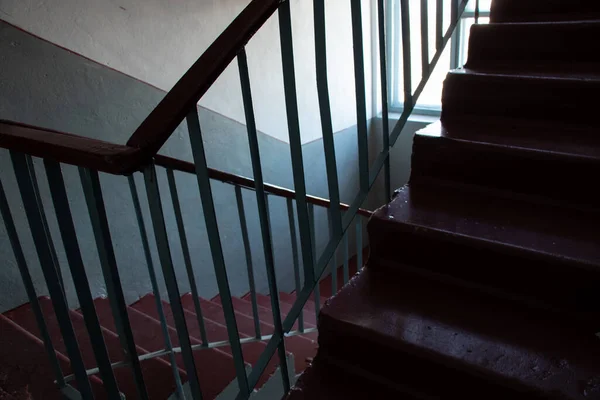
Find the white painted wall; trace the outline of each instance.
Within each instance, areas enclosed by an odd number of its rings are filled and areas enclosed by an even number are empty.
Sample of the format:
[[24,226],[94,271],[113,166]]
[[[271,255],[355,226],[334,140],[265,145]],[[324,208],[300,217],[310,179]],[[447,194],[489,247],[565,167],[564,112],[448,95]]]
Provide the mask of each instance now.
[[[0,0],[0,18],[47,40],[165,90],[170,89],[180,77],[247,4],[249,0]],[[288,139],[282,77],[277,15],[275,14],[249,43],[248,52],[258,129],[283,141]],[[328,69],[334,128],[335,132],[356,124],[350,7],[350,0],[326,0],[329,61]],[[291,0],[300,118],[303,144],[321,137],[319,112],[316,89],[312,0]],[[240,122],[245,122],[237,72],[237,66],[234,62],[199,103],[205,107]],[[367,79],[367,109],[370,117],[376,107],[371,106],[371,0],[362,0],[365,61]]]

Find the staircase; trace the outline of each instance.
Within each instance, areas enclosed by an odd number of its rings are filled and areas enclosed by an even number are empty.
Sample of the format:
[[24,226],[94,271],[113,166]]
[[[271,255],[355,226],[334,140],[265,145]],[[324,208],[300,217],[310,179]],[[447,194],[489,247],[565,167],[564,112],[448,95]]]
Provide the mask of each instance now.
[[[54,378],[30,302],[0,315],[0,400],[43,399],[63,399],[54,382]],[[206,399],[233,399],[235,393],[229,394],[228,387],[232,386],[237,389],[234,366],[230,346],[223,346],[194,351],[199,380],[203,383],[201,392]],[[139,356],[162,350],[165,346],[156,299],[153,294],[148,294],[129,306],[128,313]],[[169,357],[165,356],[142,361],[143,374],[151,399],[168,399],[175,393],[176,386]],[[313,331],[285,338],[289,367],[292,375],[301,373],[311,362],[317,351],[317,334]],[[208,342],[214,343],[228,340],[220,296],[211,299],[199,299]],[[95,299],[94,303],[112,363],[123,361],[123,355],[108,298],[100,297]],[[40,296],[39,301],[64,374],[71,374],[71,369],[65,346],[50,298]],[[279,365],[278,357],[273,357],[264,372],[252,397],[258,399],[278,398],[282,397],[280,378],[276,371]],[[253,310],[250,294],[240,297],[233,297],[236,321],[242,339],[255,337]],[[82,354],[86,368],[91,369],[97,367],[93,350],[81,310],[71,310],[70,317]],[[200,328],[192,295],[188,293],[180,298],[185,311],[186,321],[193,346],[202,344]],[[274,329],[270,298],[266,295],[257,294],[258,313],[261,335],[271,335]],[[115,368],[115,375],[120,389],[125,398],[138,398],[133,376],[129,368]],[[242,348],[248,371],[257,362],[266,345],[265,340],[243,343]],[[171,342],[174,347],[179,346],[173,315],[169,303],[162,302],[164,314],[168,323]],[[316,328],[315,301],[309,300],[303,309],[304,329]],[[280,292],[279,296],[281,311],[285,316],[296,299],[295,294]],[[101,379],[93,375],[90,380],[96,399],[107,398]],[[187,379],[183,358],[178,353],[176,369],[183,384]],[[330,296],[332,291],[331,274],[320,282],[321,293]],[[356,273],[356,258],[352,258],[349,266],[351,274]],[[322,297],[319,304],[324,304],[328,297]],[[340,275],[339,286],[343,282]]]
[[319,317],[319,352],[312,366],[303,375],[287,399],[352,399],[357,398],[445,399],[600,399],[600,225],[598,181],[600,174],[600,145],[596,98],[600,92],[600,1],[584,1],[494,0],[490,25],[472,27],[468,64],[461,70],[450,72],[444,86],[442,120],[415,135],[410,184],[396,191],[393,201],[376,212],[368,224],[371,252],[368,265],[325,305]]

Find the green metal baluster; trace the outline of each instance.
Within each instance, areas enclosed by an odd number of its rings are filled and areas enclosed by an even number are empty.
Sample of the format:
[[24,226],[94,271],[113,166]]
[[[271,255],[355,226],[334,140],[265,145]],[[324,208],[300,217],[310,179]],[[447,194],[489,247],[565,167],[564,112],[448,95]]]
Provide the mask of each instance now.
[[370,186],[368,151],[368,130],[367,123],[366,90],[364,64],[364,54],[362,24],[361,0],[351,0],[352,29],[353,39],[353,51],[356,99],[357,127],[359,163],[360,188],[361,192],[368,193]]
[[240,227],[242,235],[246,261],[250,295],[252,307],[255,333],[255,337],[260,340],[261,336],[260,321],[258,310],[257,298],[254,275],[251,249],[249,240],[247,224],[241,186],[235,185],[236,200],[238,208],[238,214],[240,221]]
[[443,41],[444,37],[443,30],[443,0],[436,0],[436,52],[443,50]]
[[403,67],[404,85],[404,113],[411,113],[413,108],[412,85],[412,70],[411,47],[410,15],[409,0],[400,0],[401,8],[402,32]]
[[66,387],[64,376],[44,318],[42,310],[39,303],[38,298],[17,232],[2,183],[0,180],[0,212],[5,225],[6,230],[24,286],[42,338],[46,352],[50,360],[51,367],[54,373],[58,387],[62,389]]
[[290,1],[283,1],[280,6],[278,11],[283,73],[286,110],[290,142],[291,155],[293,170],[294,186],[296,194],[296,203],[303,263],[305,278],[305,284],[314,281],[315,260],[313,256],[310,238],[310,226],[307,207],[301,137],[300,133],[296,89],[296,84],[292,35]]
[[329,194],[331,203],[330,207],[332,215],[332,223],[333,229],[336,234],[341,234],[342,228],[342,224],[341,211],[339,207],[340,200],[338,174],[337,170],[334,139],[329,94],[327,72],[326,20],[325,15],[325,0],[314,0],[314,24],[317,88],[319,101],[323,141],[328,183]]
[[172,169],[167,169],[167,178],[177,225],[185,267],[193,299],[194,307],[200,332],[200,336],[203,344],[207,346],[208,342],[205,324],[202,311],[200,304],[200,298],[196,282],[190,255],[188,242],[182,215],[178,193],[174,174]]
[[78,345],[75,332],[70,319],[68,304],[63,289],[61,280],[57,272],[60,266],[55,263],[54,248],[43,212],[43,207],[37,186],[34,182],[36,178],[31,157],[11,151],[10,153],[18,185],[31,233],[56,316],[63,339],[77,383],[79,391],[84,399],[93,399],[94,397],[86,371],[85,365]]
[[179,374],[179,369],[170,337],[169,329],[164,312],[161,296],[150,250],[149,242],[145,224],[141,209],[141,207],[134,176],[130,175],[128,179],[141,239],[155,301],[166,350],[169,350],[169,359],[176,385],[177,396],[180,400],[186,398],[182,385],[181,378]]
[[186,118],[195,166],[197,179],[199,187],[202,206],[216,278],[220,295],[235,367],[241,398],[247,398],[250,394],[248,379],[246,375],[244,359],[241,347],[239,332],[237,325],[226,268],[216,215],[205,152],[197,109],[194,107]]
[[92,348],[98,365],[103,384],[110,398],[120,398],[120,394],[104,339],[102,329],[98,318],[84,265],[70,208],[60,163],[45,159],[44,164],[54,207],[59,223],[58,225],[73,280],[87,330],[92,344]]
[[[387,49],[386,40],[386,23],[384,5],[384,0],[377,0],[378,10],[378,22],[379,44],[380,66],[381,91],[382,109],[382,123],[383,145],[383,150],[389,154],[390,144],[389,139],[389,120],[388,97],[387,63],[386,56]],[[385,195],[387,203],[391,201],[391,177],[390,158],[389,155],[385,158],[384,169],[384,175]]]
[[422,60],[422,76],[424,79],[429,76],[430,71],[429,66],[429,43],[428,20],[428,4],[429,0],[421,0],[421,19],[420,23],[421,27],[421,38]]
[[126,361],[130,362],[139,398],[146,400],[149,397],[144,380],[141,366],[127,312],[127,306],[122,288],[109,226],[98,172],[83,168],[79,168],[79,172],[95,238],[96,245],[107,290],[108,297],[117,331]]
[[196,367],[185,316],[185,312],[181,303],[179,289],[177,284],[177,280],[171,256],[158,184],[155,167],[152,165],[144,168],[144,174],[146,190],[155,237],[160,261],[172,311],[183,359],[188,377],[188,381],[193,398],[202,399],[202,394],[200,384],[198,379]]
[[[291,241],[293,264],[294,272],[295,292],[297,297],[299,296],[301,289],[300,277],[299,258],[297,244],[295,221],[294,216],[292,199],[287,199],[287,203],[288,219],[289,224]],[[298,328],[300,332],[304,332],[304,324],[303,311],[298,316]]]
[[[279,300],[279,292],[277,286],[271,231],[270,216],[268,209],[268,199],[264,190],[264,183],[260,158],[260,153],[252,100],[250,81],[246,54],[243,49],[238,55],[238,61],[247,129],[251,156],[256,195],[266,268],[274,325],[274,334],[283,338],[284,333],[282,323]],[[290,388],[290,382],[286,359],[285,341],[281,339],[278,348],[283,387],[286,394]]]

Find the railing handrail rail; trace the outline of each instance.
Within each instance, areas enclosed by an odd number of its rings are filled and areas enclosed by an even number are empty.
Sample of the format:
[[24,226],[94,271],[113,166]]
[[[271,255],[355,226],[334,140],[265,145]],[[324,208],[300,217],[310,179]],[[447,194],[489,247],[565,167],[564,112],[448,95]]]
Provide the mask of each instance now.
[[0,148],[11,150],[42,158],[108,173],[120,175],[125,175],[140,169],[140,166],[148,162],[148,157],[142,154],[142,150],[131,146],[117,144],[87,137],[18,122],[0,119]]
[[185,117],[188,111],[193,108],[226,68],[249,41],[277,9],[282,0],[252,0],[249,4],[218,37],[197,60],[165,96],[136,130],[127,142],[128,146],[139,148],[148,156],[154,156],[168,139]]
[[[126,175],[139,169],[140,165],[149,162],[148,156],[144,154],[141,149],[125,145],[121,145],[77,135],[39,127],[12,121],[0,120],[0,148],[3,148],[54,161],[118,175]],[[241,186],[250,189],[254,189],[255,183],[253,179],[208,167],[210,179]],[[195,167],[193,163],[162,155],[155,155],[154,160],[157,165],[183,172],[196,173]],[[280,197],[295,199],[296,195],[295,191],[282,187],[265,183],[264,188],[267,193]],[[306,201],[312,204],[324,207],[330,207],[330,200],[312,195],[306,195]],[[369,218],[373,212],[365,209],[359,209],[358,213]],[[350,208],[347,204],[339,203],[340,210],[346,210]]]
[[[211,168],[208,168],[209,176],[212,179],[254,190],[255,185],[255,181],[251,178],[226,172]],[[196,171],[194,163],[189,162],[166,156],[160,155],[156,155],[154,158],[156,165],[182,172],[195,173]],[[264,188],[265,192],[272,195],[289,199],[296,199],[296,192],[290,189],[275,185],[265,183]],[[311,204],[327,208],[331,207],[331,201],[327,199],[311,195],[306,195],[306,201]],[[370,217],[373,212],[360,207],[357,213],[366,217]],[[346,211],[350,209],[350,205],[340,202],[339,206],[342,211]]]

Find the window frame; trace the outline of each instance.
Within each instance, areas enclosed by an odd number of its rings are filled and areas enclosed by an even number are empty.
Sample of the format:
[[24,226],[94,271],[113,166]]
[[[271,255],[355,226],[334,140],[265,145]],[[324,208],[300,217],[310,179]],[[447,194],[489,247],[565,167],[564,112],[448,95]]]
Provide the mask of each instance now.
[[[401,76],[402,69],[400,61],[401,57],[401,39],[399,11],[399,0],[387,0],[386,26],[387,48],[387,68],[388,74],[389,112],[402,114],[404,109],[403,104],[403,96],[402,92],[403,84],[398,85],[397,83]],[[451,51],[449,70],[458,69],[463,48],[469,44],[464,42],[463,33],[463,25],[466,20],[475,18],[475,10],[465,10],[460,19],[453,35],[450,41]],[[441,114],[441,100],[439,105],[432,105],[428,106],[418,105],[415,106],[413,112],[419,115],[439,117]],[[478,13],[480,18],[489,18],[490,14],[490,10],[482,10]],[[394,70],[393,65],[400,66]],[[394,14],[398,17],[394,20]],[[399,21],[395,25],[394,21]],[[411,29],[411,35],[414,33]],[[440,67],[439,63],[436,68]]]

